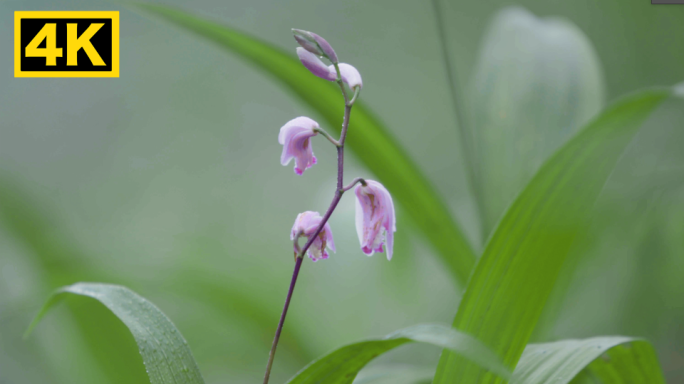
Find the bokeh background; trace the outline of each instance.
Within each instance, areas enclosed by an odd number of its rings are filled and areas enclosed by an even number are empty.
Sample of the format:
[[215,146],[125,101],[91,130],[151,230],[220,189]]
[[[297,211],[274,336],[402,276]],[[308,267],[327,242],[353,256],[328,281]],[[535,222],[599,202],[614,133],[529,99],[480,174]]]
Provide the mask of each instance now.
[[[0,153],[0,383],[146,383],[146,374],[131,335],[103,306],[87,300],[69,300],[49,315],[26,342],[20,336],[53,288],[79,281],[99,281],[126,285],[156,304],[171,318],[189,342],[207,383],[259,383],[291,273],[292,259],[289,231],[297,212],[327,209],[335,179],[335,152],[321,139],[313,143],[319,163],[300,178],[279,163],[278,129],[285,121],[300,115],[318,116],[262,72],[194,35],[116,3],[100,1],[2,1],[0,7]],[[684,382],[684,201],[683,114],[674,106],[666,107],[653,117],[622,159],[598,203],[593,225],[581,236],[535,337],[539,340],[621,334],[646,337],[654,343],[669,382]],[[315,31],[330,41],[340,56],[357,67],[364,77],[363,101],[380,117],[444,198],[476,249],[481,249],[483,235],[466,174],[433,8],[429,2],[385,0],[359,1],[198,0],[191,2],[163,1],[226,24],[295,53],[291,27]],[[361,253],[355,234],[353,199],[347,195],[330,221],[339,251],[328,260],[316,263],[305,261],[274,368],[273,383],[283,382],[312,359],[344,344],[422,322],[451,323],[461,294],[400,208],[394,258],[389,264],[382,254],[368,258]],[[587,35],[600,64],[594,95],[600,104],[642,87],[674,84],[684,80],[684,5],[652,5],[646,0],[582,0],[460,1],[440,1],[452,66],[466,102],[488,24],[501,8],[519,4],[537,16],[559,16],[573,23]],[[121,10],[121,77],[117,79],[13,79],[13,12],[17,10]],[[390,365],[434,370],[440,350],[412,344],[379,358],[369,369]],[[347,178],[372,175],[350,154],[347,158]]]

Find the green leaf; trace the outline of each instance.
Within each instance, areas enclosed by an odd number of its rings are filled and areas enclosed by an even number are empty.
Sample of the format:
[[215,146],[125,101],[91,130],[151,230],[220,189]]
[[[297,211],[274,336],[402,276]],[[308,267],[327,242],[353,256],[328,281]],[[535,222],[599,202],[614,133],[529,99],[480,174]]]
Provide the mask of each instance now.
[[[109,280],[114,278],[108,270],[97,267],[83,250],[64,230],[65,226],[57,220],[56,215],[32,195],[32,190],[8,173],[0,172],[0,227],[26,250],[31,262],[43,274],[42,283],[37,289],[41,290],[60,286],[81,280]],[[87,310],[74,309],[70,317],[73,321],[73,328],[78,336],[78,340],[69,339],[69,357],[74,360],[90,359],[90,366],[79,371],[78,377],[71,378],[94,381],[100,384],[115,383],[138,384],[150,383],[139,355],[121,352],[135,350],[135,341],[130,336],[130,332],[105,308],[94,303],[78,303],[77,306],[88,306]],[[50,363],[46,364],[51,367],[51,375],[58,377],[68,374],[65,367],[59,364]],[[100,377],[87,377],[91,371]],[[109,330],[105,333],[101,332],[103,328]]]
[[538,18],[522,8],[508,8],[499,12],[489,27],[479,56],[469,94],[472,128],[470,133],[474,142],[474,158],[469,161],[482,213],[484,236],[488,235],[507,207],[525,186],[544,161],[563,143],[603,107],[604,83],[599,60],[589,40],[573,23],[557,18]]
[[[465,284],[475,262],[475,256],[463,233],[449,213],[448,207],[414,163],[391,135],[387,128],[361,103],[357,102],[353,108],[347,142],[358,158],[379,178],[414,221],[434,247],[458,283]],[[342,97],[339,90],[331,83],[315,77],[291,54],[226,26],[200,18],[179,10],[159,5],[147,4],[135,4],[138,8],[160,17],[197,34],[240,56],[270,75],[324,117],[330,129],[340,130]]]
[[549,343],[528,345],[523,354],[516,368],[511,383],[518,384],[608,383],[615,384],[625,383],[636,384],[654,384],[665,383],[654,349],[647,341],[626,337],[598,337],[584,340],[567,340]]
[[[503,359],[507,367],[514,368],[536,324],[576,235],[588,222],[593,205],[620,156],[646,118],[673,93],[670,88],[644,91],[621,99],[606,110],[559,150],[546,162],[508,210],[490,239],[467,287],[453,324],[454,328],[472,335],[486,344]],[[449,351],[444,351],[433,383],[500,383],[504,381],[488,373],[480,367]]]
[[[36,266],[45,272],[46,287],[58,287],[76,281],[88,280],[115,281],[120,284],[132,286],[141,282],[130,275],[118,276],[111,271],[96,264],[64,228],[58,217],[41,200],[31,197],[31,189],[6,173],[0,172],[0,226],[28,250]],[[147,282],[156,285],[161,285],[161,290],[187,296],[188,300],[201,302],[214,308],[224,321],[234,319],[251,327],[243,332],[255,338],[254,343],[261,342],[264,349],[270,348],[273,338],[273,319],[280,313],[278,308],[273,314],[267,304],[254,299],[244,287],[232,284],[221,273],[208,275],[206,271],[199,273],[185,265],[181,265],[176,269],[171,269],[162,280]],[[82,335],[83,343],[68,342],[80,354],[87,355],[98,363],[91,368],[114,383],[138,384],[150,382],[139,355],[126,354],[136,345],[127,328],[104,307],[93,301],[93,303],[79,303],[79,308],[70,308],[75,329]],[[304,336],[298,331],[291,329],[281,335],[279,347],[303,366],[317,356],[307,349]],[[100,378],[99,384],[105,384]]]
[[352,384],[430,384],[434,375],[434,369],[423,368],[414,366],[393,365],[387,366],[378,366],[366,369],[357,376]]
[[345,384],[352,383],[358,372],[369,362],[378,356],[399,346],[411,342],[419,342],[432,344],[443,348],[447,348],[465,357],[484,369],[493,372],[503,377],[510,377],[510,372],[491,351],[474,338],[464,333],[459,332],[444,326],[427,324],[414,326],[393,333],[384,338],[355,343],[342,347],[311,363],[290,380],[287,384]]
[[148,301],[125,287],[115,285],[92,283],[78,283],[73,285],[60,288],[51,296],[29,327],[25,335],[27,337],[48,310],[68,293],[92,298],[97,300],[114,313],[130,330],[137,343],[151,383],[156,384],[203,384],[204,382],[198,367],[187,343],[175,326],[158,308]]

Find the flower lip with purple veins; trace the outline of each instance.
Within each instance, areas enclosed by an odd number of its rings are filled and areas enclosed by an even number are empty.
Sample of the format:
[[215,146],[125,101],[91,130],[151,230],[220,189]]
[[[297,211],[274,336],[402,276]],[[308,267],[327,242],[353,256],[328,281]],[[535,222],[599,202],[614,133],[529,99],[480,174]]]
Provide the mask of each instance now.
[[304,171],[309,168],[317,162],[312,149],[310,138],[318,134],[315,129],[319,128],[318,123],[307,117],[302,116],[291,120],[281,127],[278,139],[279,143],[284,146],[281,156],[281,164],[285,166],[294,158],[295,162],[294,170],[296,174],[302,175]]
[[[321,222],[322,218],[318,212],[310,211],[306,211],[298,215],[292,228],[290,239],[295,241],[299,235],[308,238],[314,234]],[[307,254],[314,262],[322,259],[327,259],[329,255],[326,248],[336,252],[332,232],[328,223],[326,223],[321,231],[317,236],[307,251]],[[296,246],[294,251],[297,252]]]
[[391,260],[393,252],[393,236],[396,231],[396,218],[393,203],[391,196],[385,187],[377,181],[369,180],[365,180],[366,185],[358,185],[355,190],[356,198],[356,228],[362,251],[369,256],[376,252],[382,252],[386,250],[388,260]]

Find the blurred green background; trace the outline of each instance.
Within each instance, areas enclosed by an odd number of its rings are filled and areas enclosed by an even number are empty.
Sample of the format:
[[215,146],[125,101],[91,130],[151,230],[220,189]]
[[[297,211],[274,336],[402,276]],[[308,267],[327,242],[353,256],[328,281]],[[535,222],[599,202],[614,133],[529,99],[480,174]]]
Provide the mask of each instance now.
[[[109,1],[1,1],[0,142],[0,383],[145,383],[146,375],[132,338],[110,313],[94,302],[69,301],[47,317],[27,342],[20,337],[52,288],[78,281],[99,281],[127,285],[162,308],[188,340],[207,382],[253,383],[260,380],[291,273],[292,260],[289,230],[298,212],[327,209],[335,179],[335,152],[321,139],[313,144],[319,163],[300,178],[279,163],[278,129],[285,121],[300,115],[318,116],[261,73],[236,57],[189,33]],[[623,158],[601,197],[592,226],[578,241],[557,294],[553,296],[535,340],[622,334],[645,337],[654,342],[669,382],[684,382],[684,177],[682,112],[670,105],[653,117]],[[364,79],[363,100],[383,121],[432,182],[478,250],[482,248],[481,226],[468,184],[433,11],[429,2],[377,0],[363,1],[164,1],[239,29],[295,53],[290,27],[313,30],[332,43],[342,60],[357,66]],[[274,383],[283,382],[312,359],[343,344],[422,322],[451,323],[460,295],[432,251],[399,210],[394,259],[389,264],[383,254],[367,259],[359,249],[355,232],[353,199],[346,195],[330,221],[338,250],[328,261],[304,264],[272,375]],[[645,86],[674,84],[684,80],[684,6],[653,6],[646,0],[527,1],[441,1],[450,55],[466,101],[486,28],[494,15],[505,6],[520,5],[539,16],[560,16],[577,25],[588,36],[600,60],[606,101]],[[13,12],[17,10],[113,10],[121,10],[121,77],[117,79],[13,79]],[[418,366],[429,370],[435,368],[440,350],[414,344],[382,356],[372,366]],[[347,158],[346,177],[373,176],[350,154]]]

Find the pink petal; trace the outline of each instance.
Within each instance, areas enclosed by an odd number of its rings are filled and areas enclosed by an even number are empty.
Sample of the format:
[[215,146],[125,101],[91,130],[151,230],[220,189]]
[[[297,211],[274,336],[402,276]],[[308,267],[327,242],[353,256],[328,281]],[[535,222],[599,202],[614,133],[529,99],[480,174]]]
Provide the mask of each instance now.
[[367,186],[358,185],[355,190],[356,198],[356,227],[362,251],[368,255],[372,255],[375,252],[382,252],[386,250],[387,258],[391,259],[393,251],[393,235],[396,230],[395,213],[392,198],[388,191],[378,182],[371,180],[366,180]]
[[331,229],[328,222],[326,225],[324,226],[325,236],[327,243],[327,247],[333,251],[333,252],[337,252],[335,246]]
[[319,77],[333,82],[336,78],[336,74],[330,71],[326,65],[314,54],[301,47],[297,47],[296,50],[300,60],[305,67],[315,75]]
[[325,39],[318,35],[312,32],[310,32],[311,36],[312,36],[323,51],[323,53],[327,56],[330,61],[334,63],[338,61],[338,59],[335,52],[331,46]]
[[283,146],[283,150],[281,156],[281,165],[287,165],[294,157],[295,161],[295,173],[301,175],[305,169],[309,168],[316,163],[316,159],[313,153],[310,138],[318,134],[313,130],[319,127],[318,123],[307,117],[298,117],[290,121],[281,127],[278,140]]
[[308,40],[302,36],[295,33],[294,37],[296,41],[300,44],[301,47],[314,54],[319,56],[323,54],[323,53],[318,47],[316,43]]
[[[362,79],[360,74],[356,68],[351,65],[344,63],[338,63],[342,79],[349,87],[353,89],[357,86],[361,89],[363,86]],[[327,68],[336,75],[336,71],[333,64]]]
[[[321,231],[311,245],[307,251],[307,255],[314,261],[322,259],[327,259],[329,255],[326,249],[327,247],[335,252],[335,247],[331,229],[328,223],[326,223]],[[295,234],[299,232],[308,239],[309,237],[313,235],[320,224],[322,220],[322,218],[318,212],[311,211],[307,211],[299,214],[297,217],[291,233],[291,239],[294,240]]]
[[386,251],[387,259],[390,260],[392,259],[393,249],[393,239],[395,230],[387,230],[386,235]]

